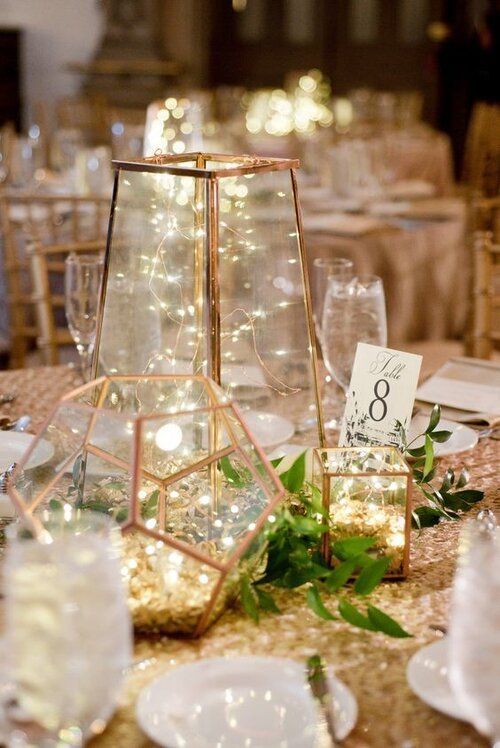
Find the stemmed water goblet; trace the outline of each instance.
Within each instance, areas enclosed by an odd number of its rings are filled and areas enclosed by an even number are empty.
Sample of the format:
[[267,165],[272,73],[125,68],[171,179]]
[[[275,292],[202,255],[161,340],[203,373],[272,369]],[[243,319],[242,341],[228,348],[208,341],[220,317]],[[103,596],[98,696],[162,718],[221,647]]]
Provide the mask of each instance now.
[[382,280],[376,276],[355,276],[348,278],[342,275],[332,275],[329,279],[324,305],[322,322],[321,343],[324,362],[333,379],[339,384],[346,396],[350,381],[357,345],[359,341],[383,347],[387,344],[387,324],[384,292]]
[[[353,276],[353,262],[349,259],[341,257],[320,257],[313,261],[312,291],[313,301],[313,317],[317,339],[322,349],[322,329],[324,304],[330,276],[342,277],[347,280]],[[335,429],[339,427],[339,422],[342,415],[343,405],[342,400],[338,397],[336,384],[332,380],[331,374],[327,374],[323,383],[323,408],[326,415],[325,428],[330,429]]]
[[449,677],[452,690],[467,719],[472,722],[478,731],[489,738],[493,747],[500,748],[500,690],[498,686],[500,679],[500,576],[498,572],[500,564],[500,530],[490,512],[481,512],[487,515],[480,520],[468,522],[461,535],[458,566],[453,587],[449,635]]
[[97,323],[97,315],[104,263],[102,255],[98,254],[80,254],[72,253],[66,258],[65,269],[65,307],[68,326],[80,357],[82,374],[84,381],[89,380],[91,359],[94,347]]

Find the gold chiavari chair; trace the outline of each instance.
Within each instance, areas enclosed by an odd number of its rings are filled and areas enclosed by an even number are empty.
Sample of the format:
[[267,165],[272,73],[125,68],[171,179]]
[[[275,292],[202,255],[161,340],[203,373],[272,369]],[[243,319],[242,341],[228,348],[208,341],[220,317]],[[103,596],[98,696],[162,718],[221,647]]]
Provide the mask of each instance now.
[[75,129],[82,131],[90,144],[101,144],[109,142],[109,135],[107,123],[106,102],[104,98],[99,96],[66,97],[59,100],[56,106],[56,119],[58,128]]
[[106,241],[102,240],[64,244],[44,245],[36,242],[31,245],[29,251],[31,281],[33,290],[33,299],[38,331],[37,346],[42,351],[45,365],[57,365],[60,361],[60,349],[66,345],[73,345],[73,340],[64,321],[64,308],[65,304],[64,293],[58,289],[54,292],[54,280],[58,278],[63,281],[58,285],[63,286],[65,267],[65,258],[71,253],[83,254],[104,253]]
[[490,358],[494,350],[500,347],[500,197],[479,199],[474,202],[472,209],[472,276],[468,333],[466,341],[466,354],[480,358]]
[[12,151],[12,147],[15,137],[15,130],[12,123],[6,123],[0,127],[0,186],[8,182],[10,170]]
[[499,194],[500,190],[500,105],[480,102],[474,106],[467,135],[464,159],[463,180],[472,191],[479,192],[484,196],[493,197]]
[[4,270],[7,292],[7,303],[9,311],[11,339],[10,368],[24,367],[29,343],[37,340],[40,334],[36,320],[34,291],[31,284],[29,250],[36,244],[43,246],[65,245],[73,243],[103,240],[106,235],[109,213],[109,198],[44,195],[38,194],[22,195],[5,192],[0,195],[0,221],[4,250]]

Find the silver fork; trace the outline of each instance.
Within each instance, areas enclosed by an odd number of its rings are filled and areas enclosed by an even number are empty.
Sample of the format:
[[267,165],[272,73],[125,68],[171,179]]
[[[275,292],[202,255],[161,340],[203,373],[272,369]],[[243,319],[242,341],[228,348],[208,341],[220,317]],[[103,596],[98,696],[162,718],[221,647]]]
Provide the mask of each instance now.
[[325,665],[320,655],[316,654],[308,658],[306,665],[307,679],[313,695],[320,707],[321,721],[319,725],[319,736],[321,745],[325,747],[335,748],[340,745],[336,731],[335,718]]

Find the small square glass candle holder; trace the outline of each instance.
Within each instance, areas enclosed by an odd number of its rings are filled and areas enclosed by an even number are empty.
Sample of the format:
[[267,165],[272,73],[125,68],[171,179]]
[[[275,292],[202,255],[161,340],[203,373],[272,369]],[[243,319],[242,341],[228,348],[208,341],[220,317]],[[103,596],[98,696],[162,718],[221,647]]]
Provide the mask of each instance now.
[[[47,509],[71,514],[75,510],[104,512],[121,525],[123,558],[122,574],[128,589],[128,600],[134,625],[141,631],[171,634],[200,635],[225,609],[228,603],[237,596],[242,573],[256,579],[263,571],[266,557],[262,526],[284,494],[280,479],[246,426],[236,406],[214,382],[203,376],[163,375],[103,377],[64,395],[16,468],[8,488],[11,499],[37,535],[41,533],[43,514]],[[20,470],[30,473],[34,488],[27,493],[16,479]]]
[[393,447],[344,447],[340,448],[315,449],[313,459],[313,484],[321,491],[323,504],[329,515],[330,530],[323,539],[323,553],[326,560],[330,562],[332,542],[351,536],[373,537],[375,541],[370,553],[390,556],[391,562],[385,578],[406,578],[409,568],[409,551],[411,520],[411,494],[412,472],[399,450]]

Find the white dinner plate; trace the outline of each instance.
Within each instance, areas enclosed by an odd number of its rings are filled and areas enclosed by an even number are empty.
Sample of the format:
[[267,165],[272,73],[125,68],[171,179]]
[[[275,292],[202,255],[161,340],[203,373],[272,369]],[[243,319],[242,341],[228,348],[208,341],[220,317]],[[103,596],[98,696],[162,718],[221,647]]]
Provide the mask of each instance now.
[[[453,432],[450,438],[447,442],[441,443],[434,443],[434,447],[436,456],[442,457],[466,451],[475,447],[478,442],[478,433],[466,425],[444,419],[441,419],[436,430],[445,430]],[[422,433],[428,425],[430,416],[422,414],[417,414],[412,420],[407,437],[408,442],[412,441],[415,436]],[[418,447],[424,445],[424,439],[420,437],[411,447]]]
[[[146,734],[160,745],[170,748],[214,748],[218,746],[229,748],[314,748],[319,713],[306,681],[304,666],[289,659],[269,657],[235,657],[206,659],[179,667],[160,677],[145,687],[139,695],[136,710],[138,722]],[[330,674],[329,680],[339,739],[344,739],[354,727],[357,717],[357,703],[351,691],[339,680]]]
[[250,410],[242,412],[242,417],[260,445],[264,448],[268,448],[275,447],[286,442],[293,437],[295,430],[294,424],[290,420],[272,413],[255,411]]
[[456,701],[448,681],[448,642],[446,638],[442,638],[418,650],[409,660],[406,673],[409,685],[413,692],[426,704],[448,716],[461,720],[465,720],[464,713]]
[[[32,435],[21,432],[5,431],[0,431],[0,472],[7,470],[13,462],[19,462],[35,437]],[[49,461],[52,457],[54,453],[54,448],[52,444],[45,440],[40,440],[30,457],[28,462],[25,467],[27,469],[35,468]]]

